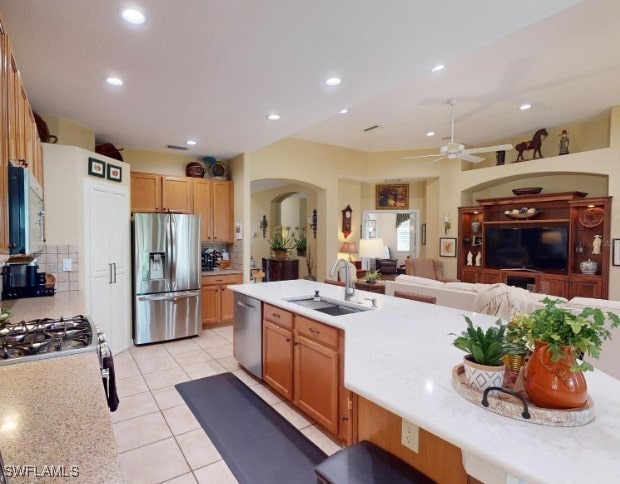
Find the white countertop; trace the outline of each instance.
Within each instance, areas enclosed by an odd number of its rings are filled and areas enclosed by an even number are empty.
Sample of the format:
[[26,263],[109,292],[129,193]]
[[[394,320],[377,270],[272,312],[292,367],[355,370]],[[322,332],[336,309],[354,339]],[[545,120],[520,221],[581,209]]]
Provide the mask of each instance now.
[[464,353],[452,346],[453,337],[448,333],[459,333],[466,327],[462,314],[469,314],[475,324],[483,326],[493,324],[495,317],[356,290],[353,302],[376,297],[379,309],[349,315],[333,317],[283,300],[301,296],[312,296],[317,288],[322,296],[343,299],[344,288],[305,280],[292,281],[236,285],[230,289],[329,324],[345,330],[345,386],[352,391],[513,475],[528,482],[555,483],[603,483],[620,482],[620,381],[598,370],[586,373],[589,395],[594,400],[595,420],[585,426],[567,428],[544,426],[519,421],[498,415],[477,406],[458,395],[451,385],[451,369],[462,360]]

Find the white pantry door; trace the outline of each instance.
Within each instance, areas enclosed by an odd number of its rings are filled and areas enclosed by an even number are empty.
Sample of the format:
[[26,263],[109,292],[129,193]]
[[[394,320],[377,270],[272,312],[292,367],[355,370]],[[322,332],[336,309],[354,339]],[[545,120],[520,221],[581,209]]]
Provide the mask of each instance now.
[[130,220],[129,193],[126,187],[85,180],[85,209],[84,214],[85,238],[84,251],[86,304],[87,314],[103,329],[113,354],[129,347],[131,343],[130,284]]

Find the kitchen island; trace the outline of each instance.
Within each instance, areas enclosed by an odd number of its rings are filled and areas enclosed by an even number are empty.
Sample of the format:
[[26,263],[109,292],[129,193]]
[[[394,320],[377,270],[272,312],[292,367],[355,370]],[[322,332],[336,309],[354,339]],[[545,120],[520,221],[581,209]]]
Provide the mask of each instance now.
[[[93,352],[57,356],[34,361],[20,362],[0,366],[0,448],[10,483],[32,482],[121,483],[123,479],[116,453],[116,447],[100,371],[97,353]],[[79,291],[57,293],[54,297],[28,298],[2,302],[2,306],[12,308],[12,322],[45,317],[68,317],[83,313],[82,295]]]
[[598,370],[586,374],[590,395],[594,402],[595,420],[585,426],[568,428],[542,426],[497,415],[473,404],[458,395],[451,385],[451,369],[463,359],[463,353],[452,346],[453,333],[460,333],[465,325],[462,314],[468,314],[477,326],[493,325],[495,317],[361,291],[357,291],[352,300],[370,306],[372,297],[376,299],[377,309],[341,316],[331,316],[298,305],[286,299],[313,295],[316,289],[323,296],[343,300],[344,288],[304,280],[232,286],[233,290],[312,319],[343,329],[345,334],[344,384],[347,388],[363,398],[414,424],[461,449],[468,474],[478,477],[494,475],[500,477],[494,482],[516,482],[567,483],[620,482],[620,417],[617,410],[620,406],[620,381]]

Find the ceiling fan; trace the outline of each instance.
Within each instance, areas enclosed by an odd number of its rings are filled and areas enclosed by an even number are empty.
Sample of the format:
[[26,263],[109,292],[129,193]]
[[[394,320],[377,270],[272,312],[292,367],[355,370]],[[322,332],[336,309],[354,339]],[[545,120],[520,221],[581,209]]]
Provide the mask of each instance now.
[[432,157],[438,157],[435,159],[425,164],[430,164],[445,158],[452,159],[459,159],[474,163],[479,163],[485,159],[478,156],[474,156],[475,153],[483,153],[509,150],[513,148],[511,144],[507,144],[494,146],[475,148],[467,148],[462,144],[454,142],[454,107],[457,101],[456,99],[449,99],[446,103],[451,105],[451,130],[450,143],[441,147],[438,154],[414,156],[404,157],[400,159],[412,159]]

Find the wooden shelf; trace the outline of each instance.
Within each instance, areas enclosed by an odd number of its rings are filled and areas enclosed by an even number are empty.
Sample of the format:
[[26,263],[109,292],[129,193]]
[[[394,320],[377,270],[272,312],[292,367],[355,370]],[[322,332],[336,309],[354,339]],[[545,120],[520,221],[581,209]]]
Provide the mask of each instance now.
[[537,225],[553,223],[569,223],[571,219],[565,219],[547,219],[543,220],[539,219],[521,219],[523,220],[515,219],[508,219],[501,221],[488,221],[483,224],[487,225],[492,225],[521,224],[527,223],[528,224],[533,224]]

